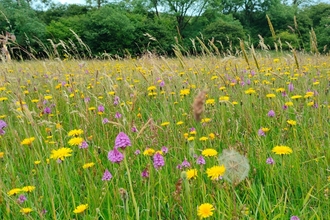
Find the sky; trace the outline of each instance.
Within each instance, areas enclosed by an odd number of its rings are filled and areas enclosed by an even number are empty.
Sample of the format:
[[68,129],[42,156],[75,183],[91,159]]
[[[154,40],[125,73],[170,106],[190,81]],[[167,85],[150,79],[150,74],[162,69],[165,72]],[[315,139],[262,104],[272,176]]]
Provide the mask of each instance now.
[[87,2],[84,0],[55,0],[52,2],[58,2],[64,4],[66,3],[71,4],[84,4]]

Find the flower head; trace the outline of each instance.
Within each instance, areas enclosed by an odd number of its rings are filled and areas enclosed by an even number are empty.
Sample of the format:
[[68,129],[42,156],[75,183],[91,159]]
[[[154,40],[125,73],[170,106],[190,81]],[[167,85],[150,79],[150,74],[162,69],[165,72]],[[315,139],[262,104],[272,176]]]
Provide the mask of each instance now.
[[70,148],[60,148],[57,150],[52,150],[51,154],[50,159],[59,160],[63,161],[66,157],[68,157],[72,156],[72,149]]
[[215,149],[209,148],[207,149],[206,149],[202,151],[202,155],[207,157],[216,156],[218,153]]
[[0,129],[2,129],[6,127],[7,127],[7,125],[5,121],[1,120],[0,121]]
[[192,179],[192,178],[196,179],[197,175],[197,169],[190,169],[186,171],[186,173],[188,180]]
[[78,136],[84,133],[82,129],[76,129],[69,131],[68,136],[70,137],[74,136]]
[[272,165],[275,163],[274,159],[271,157],[270,157],[266,159],[266,163]]
[[32,143],[35,139],[34,137],[29,137],[31,138],[25,138],[21,143],[21,145],[31,145]]
[[210,176],[211,180],[217,180],[221,179],[224,174],[226,170],[225,166],[223,165],[219,166],[214,166],[210,168],[208,168],[206,172],[209,178]]
[[15,188],[13,189],[12,189],[8,192],[7,193],[8,197],[9,196],[15,195],[21,192],[23,190],[19,188]]
[[82,204],[78,206],[77,206],[73,212],[76,214],[82,213],[83,212],[88,208],[88,204]]
[[86,169],[94,166],[96,164],[93,162],[89,162],[91,163],[87,163],[83,165],[83,169]]
[[33,211],[31,208],[23,208],[19,211],[23,214],[28,214]]
[[103,175],[102,180],[103,181],[110,181],[112,177],[112,174],[108,171],[110,170],[106,169]]
[[205,163],[205,160],[203,156],[199,156],[197,159],[196,163],[199,165],[205,165],[206,161]]
[[115,140],[115,148],[121,148],[125,149],[127,146],[131,146],[131,142],[129,138],[124,132],[120,132],[117,136]]
[[22,196],[21,194],[17,200],[18,203],[20,204],[24,203],[27,199],[26,196],[22,194]]
[[185,167],[186,168],[190,167],[190,163],[186,160],[186,157],[182,163],[181,162],[181,167]]
[[158,151],[153,157],[153,162],[154,166],[157,170],[164,166],[165,164],[165,162],[163,157]]
[[31,192],[35,190],[35,186],[26,186],[21,189],[23,192]]
[[279,155],[290,154],[293,152],[291,148],[287,146],[282,146],[283,145],[279,146],[275,146],[272,150],[273,153],[274,151],[274,153]]
[[275,117],[275,111],[274,110],[270,110],[267,115],[269,117]]
[[202,204],[198,207],[197,214],[200,218],[201,219],[207,218],[213,215],[213,212],[215,209],[212,204],[208,203],[203,203],[205,204]]
[[113,163],[119,163],[124,159],[124,155],[119,151],[115,148],[114,149],[114,150],[109,151],[108,155],[108,159]]
[[296,121],[292,120],[287,120],[287,123],[292,126],[296,125],[298,123]]
[[83,144],[84,139],[80,137],[75,137],[71,138],[68,142],[68,144],[71,146],[81,146],[82,142]]
[[297,216],[291,216],[290,220],[299,220],[301,219]]
[[219,158],[219,160],[220,164],[224,164],[225,168],[226,168],[226,172],[223,177],[227,181],[232,183],[237,184],[243,180],[247,177],[250,169],[250,167],[248,159],[234,150],[232,149],[226,149],[224,150],[223,150],[222,154]]
[[155,150],[151,148],[148,148],[144,150],[143,155],[150,156],[152,156],[155,152]]

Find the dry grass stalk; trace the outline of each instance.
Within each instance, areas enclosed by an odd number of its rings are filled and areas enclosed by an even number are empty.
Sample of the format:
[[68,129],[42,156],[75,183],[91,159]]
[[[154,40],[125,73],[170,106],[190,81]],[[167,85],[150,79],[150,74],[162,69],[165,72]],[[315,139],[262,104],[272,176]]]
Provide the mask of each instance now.
[[272,36],[273,40],[275,41],[276,40],[276,36],[275,31],[273,27],[272,23],[268,15],[266,15],[267,20]]
[[196,121],[200,121],[202,113],[203,113],[204,109],[204,104],[206,96],[206,91],[201,91],[195,98],[194,102],[192,108],[193,106],[193,114]]

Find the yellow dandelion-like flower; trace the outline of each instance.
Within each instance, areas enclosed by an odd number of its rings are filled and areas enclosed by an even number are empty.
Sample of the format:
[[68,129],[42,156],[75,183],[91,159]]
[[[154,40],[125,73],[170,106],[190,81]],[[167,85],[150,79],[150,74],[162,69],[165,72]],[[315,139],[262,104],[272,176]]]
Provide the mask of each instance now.
[[6,97],[0,97],[0,101],[5,101],[9,99]]
[[246,89],[245,94],[246,94],[250,95],[255,93],[257,92],[253,89],[251,88],[247,90]]
[[76,129],[69,131],[68,134],[69,137],[76,136],[83,134],[85,132],[81,129]]
[[314,92],[306,92],[305,96],[303,97],[306,98],[313,97],[314,96]]
[[190,138],[189,136],[187,140],[190,141],[192,141],[196,138],[192,136]]
[[285,102],[285,106],[293,106],[293,102]]
[[96,164],[93,162],[89,162],[91,163],[87,163],[83,165],[83,169],[86,169],[94,166]]
[[15,195],[23,191],[21,190],[23,189],[17,188],[13,188],[15,189],[12,189],[6,193],[8,194],[6,195],[10,196]]
[[4,152],[0,152],[0,159],[4,157]]
[[293,152],[291,148],[287,146],[285,146],[279,145],[281,146],[276,146],[272,149],[272,153],[273,151],[274,153],[279,155],[290,154]]
[[262,127],[261,130],[265,133],[269,131],[270,129],[266,127]]
[[219,180],[224,174],[226,170],[225,166],[223,165],[219,166],[214,166],[210,168],[208,168],[206,172],[209,178],[210,176],[211,180]]
[[186,173],[188,180],[193,179],[191,178],[196,179],[197,175],[197,169],[190,169],[186,171]]
[[31,192],[35,190],[35,186],[26,186],[21,189],[23,192]]
[[207,123],[211,121],[211,118],[203,118],[201,121],[201,123]]
[[88,208],[88,204],[82,204],[78,206],[77,206],[73,212],[76,214],[82,213],[83,212]]
[[150,156],[154,155],[155,151],[155,150],[151,148],[149,148],[145,149],[145,151],[143,153],[143,155]]
[[229,101],[230,97],[228,96],[220,96],[219,99],[219,101]]
[[50,159],[58,160],[58,159],[63,161],[66,157],[68,157],[72,156],[72,149],[70,148],[61,148],[57,150],[52,150],[51,154]]
[[287,120],[287,123],[291,125],[291,126],[295,126],[297,123],[296,121],[292,120]]
[[209,138],[204,136],[198,139],[201,141],[207,141],[208,139]]
[[72,146],[77,146],[81,145],[84,140],[83,138],[79,137],[73,137],[75,138],[71,138],[68,142],[69,145]]
[[274,91],[278,92],[282,93],[285,92],[285,89],[283,88],[279,88]]
[[162,126],[166,126],[170,124],[170,122],[164,122],[160,125]]
[[177,125],[181,125],[185,123],[182,121],[180,121],[175,124]]
[[184,90],[180,90],[180,94],[181,96],[185,96],[190,94],[190,89],[182,89]]
[[210,148],[208,148],[202,151],[202,155],[208,157],[215,156],[219,153],[214,149]]
[[300,95],[295,95],[290,97],[292,98],[290,99],[298,99],[303,97]]
[[213,140],[215,139],[215,134],[214,133],[210,133],[209,136],[210,139]]
[[52,99],[52,96],[51,95],[46,95],[48,96],[44,96],[45,101],[46,100],[48,100]]
[[207,99],[205,102],[206,105],[214,105],[215,103],[215,99]]
[[147,89],[147,91],[155,91],[156,90],[156,86],[149,86]]
[[31,145],[32,143],[35,139],[35,137],[31,137],[29,138],[25,138],[21,143],[21,145]]
[[215,209],[212,204],[208,203],[205,203],[198,206],[197,214],[200,218],[201,219],[207,218],[213,215],[213,212]]
[[28,214],[32,212],[33,210],[30,208],[23,208],[19,211],[23,214]]
[[273,98],[277,96],[274,94],[267,94],[266,97],[269,98]]

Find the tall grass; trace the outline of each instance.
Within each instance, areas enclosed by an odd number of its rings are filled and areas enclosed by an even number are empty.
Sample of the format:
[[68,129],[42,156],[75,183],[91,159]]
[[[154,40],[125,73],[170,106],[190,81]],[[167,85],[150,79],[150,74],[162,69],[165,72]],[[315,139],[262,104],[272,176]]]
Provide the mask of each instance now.
[[[296,52],[292,55],[271,56],[266,53],[260,54],[251,47],[251,55],[245,49],[242,57],[230,57],[208,56],[211,52],[204,44],[205,57],[184,57],[179,47],[175,47],[178,59],[167,59],[154,56],[137,60],[133,59],[100,61],[96,60],[84,61],[79,60],[35,61],[5,63],[1,66],[0,95],[0,117],[8,126],[0,129],[6,132],[0,137],[0,215],[3,219],[198,219],[197,208],[204,203],[211,203],[215,208],[212,219],[288,219],[294,215],[304,219],[327,219],[330,214],[328,197],[329,179],[329,93],[330,62],[328,57],[303,55]],[[221,164],[218,158],[224,149],[234,149],[247,157],[251,169],[247,177],[234,188],[226,179],[211,180],[206,173],[207,169]],[[108,152],[114,148],[115,138],[119,132],[126,132],[133,145],[125,149],[125,162],[113,163],[108,160]],[[168,152],[163,154],[165,165],[158,169],[154,168],[153,157],[143,154],[146,149],[162,150],[163,145],[168,148]],[[82,138],[88,143],[88,147],[70,146],[68,132],[74,129],[83,129]],[[196,96],[202,91],[206,91],[199,116],[201,120],[195,120],[192,106]],[[72,155],[62,160],[50,159],[51,152],[62,147],[72,148]],[[204,150],[210,148],[219,152],[216,156],[204,157],[206,164],[201,166],[196,162]],[[288,155],[276,155],[271,150],[278,145],[287,145],[294,151]],[[21,189],[26,186],[35,186],[32,192],[21,191],[12,195],[7,194],[14,188]],[[78,215],[73,212],[79,204],[88,204],[88,208]],[[186,179],[189,169],[197,169],[197,178]],[[106,168],[112,175],[111,181],[101,181]],[[36,138],[31,144],[21,145],[22,140],[31,137]],[[22,208],[32,208],[30,214],[21,214]],[[190,168],[180,166],[185,159],[190,163]],[[271,157],[275,164],[267,164],[266,159]],[[296,120],[296,125],[288,125],[288,120]],[[84,169],[84,165],[92,162],[94,166]],[[263,134],[258,132],[262,128],[270,128]],[[275,111],[275,116],[267,116],[270,110]],[[142,172],[148,172],[149,177],[141,177]],[[104,112],[97,109],[101,105],[105,107]],[[27,200],[21,202],[23,194]],[[134,206],[133,192],[136,202]]]

